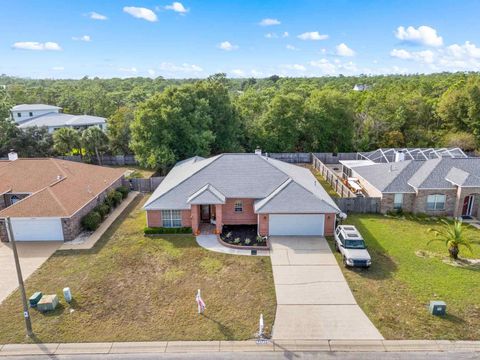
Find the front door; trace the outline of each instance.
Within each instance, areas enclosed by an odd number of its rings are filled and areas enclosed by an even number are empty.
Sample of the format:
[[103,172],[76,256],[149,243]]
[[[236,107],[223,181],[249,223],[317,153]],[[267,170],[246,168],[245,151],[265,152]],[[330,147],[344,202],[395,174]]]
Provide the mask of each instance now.
[[472,214],[473,207],[475,195],[470,195],[465,197],[462,211],[462,215],[465,216],[471,216]]
[[210,222],[210,205],[201,205],[201,221],[204,222]]

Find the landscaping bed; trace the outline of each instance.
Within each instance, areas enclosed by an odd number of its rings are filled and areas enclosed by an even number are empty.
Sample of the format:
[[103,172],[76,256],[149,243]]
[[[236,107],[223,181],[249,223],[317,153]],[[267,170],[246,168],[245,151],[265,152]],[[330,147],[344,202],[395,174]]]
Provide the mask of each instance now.
[[[464,259],[453,263],[444,244],[440,242],[428,243],[434,236],[428,229],[442,227],[441,223],[433,218],[406,215],[401,217],[351,214],[344,223],[355,225],[364,237],[372,258],[372,264],[369,270],[341,268],[358,303],[386,339],[423,339],[480,340],[480,269],[476,259],[480,259],[480,245],[473,245],[473,253],[462,247],[460,257]],[[441,300],[447,303],[447,315],[443,317],[432,316],[428,312],[428,305],[431,300]],[[466,231],[470,236],[479,239],[480,231],[469,226]],[[341,255],[335,253],[338,263],[342,263]],[[333,251],[333,242],[330,237],[329,242]]]
[[[197,340],[244,340],[253,338],[258,328],[258,317],[263,313],[267,334],[271,331],[276,309],[275,291],[271,265],[269,257],[235,256],[208,251],[198,246],[193,236],[180,234],[154,237],[144,237],[145,213],[141,207],[146,199],[140,197],[132,202],[126,210],[112,225],[91,250],[58,251],[48,260],[26,282],[27,296],[39,290],[46,294],[57,294],[61,303],[54,312],[40,313],[34,310],[30,313],[37,342],[62,342],[152,341]],[[0,305],[0,344],[29,342],[25,336],[22,305],[19,292],[15,292]],[[204,315],[198,315],[195,300],[196,289],[201,289],[207,308]],[[73,299],[70,305],[63,300],[62,289],[67,286],[71,288]]]
[[238,246],[246,246],[250,247],[254,246],[263,247],[267,247],[267,242],[265,237],[258,236],[257,225],[224,225],[222,232],[220,235],[220,239],[224,242],[229,245]]

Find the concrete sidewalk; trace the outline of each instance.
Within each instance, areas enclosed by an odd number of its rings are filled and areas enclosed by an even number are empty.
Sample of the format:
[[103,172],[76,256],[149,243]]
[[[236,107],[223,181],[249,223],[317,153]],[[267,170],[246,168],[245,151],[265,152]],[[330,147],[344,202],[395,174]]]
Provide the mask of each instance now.
[[341,340],[383,340],[382,336],[357,304],[355,299],[325,239],[321,237],[293,237],[271,237],[271,256],[277,301],[277,309],[273,332],[273,339],[280,340],[310,339]]
[[439,341],[407,340],[403,341],[387,340],[303,340],[269,341],[258,345],[253,339],[248,341],[193,341],[137,342],[76,343],[24,344],[12,344],[0,345],[0,356],[41,355],[63,355],[96,354],[174,353],[228,352],[342,352],[480,352],[480,341]]

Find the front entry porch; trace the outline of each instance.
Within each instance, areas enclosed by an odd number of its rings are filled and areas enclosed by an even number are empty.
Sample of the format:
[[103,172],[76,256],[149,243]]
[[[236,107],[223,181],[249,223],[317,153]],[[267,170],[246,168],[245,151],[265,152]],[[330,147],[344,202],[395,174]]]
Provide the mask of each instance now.
[[221,233],[222,229],[222,204],[200,204],[196,205],[192,204],[191,206],[192,222],[192,229],[195,234],[217,234]]

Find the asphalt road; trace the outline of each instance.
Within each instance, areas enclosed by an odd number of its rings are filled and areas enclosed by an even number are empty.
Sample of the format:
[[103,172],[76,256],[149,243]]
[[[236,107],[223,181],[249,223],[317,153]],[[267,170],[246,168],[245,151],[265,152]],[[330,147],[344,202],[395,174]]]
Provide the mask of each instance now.
[[428,353],[408,352],[397,353],[389,352],[300,352],[249,352],[221,353],[217,352],[213,353],[204,352],[202,353],[180,353],[176,354],[170,353],[140,354],[109,354],[103,355],[99,354],[81,355],[62,355],[8,356],[4,357],[0,355],[0,360],[108,360],[139,360],[162,359],[183,360],[187,359],[204,360],[215,360],[219,359],[234,360],[303,360],[318,359],[361,360],[381,360],[385,359],[392,360],[444,360],[449,359],[462,360],[479,359],[479,353],[472,352],[464,353],[432,352]]

